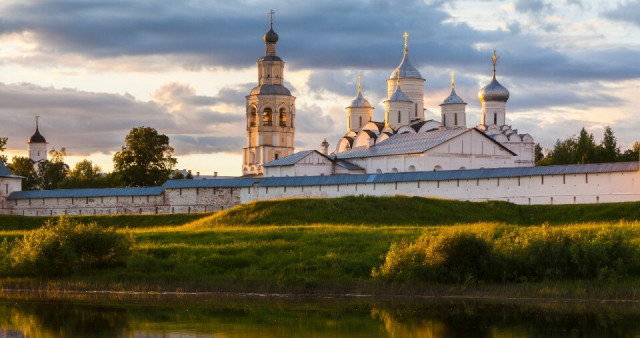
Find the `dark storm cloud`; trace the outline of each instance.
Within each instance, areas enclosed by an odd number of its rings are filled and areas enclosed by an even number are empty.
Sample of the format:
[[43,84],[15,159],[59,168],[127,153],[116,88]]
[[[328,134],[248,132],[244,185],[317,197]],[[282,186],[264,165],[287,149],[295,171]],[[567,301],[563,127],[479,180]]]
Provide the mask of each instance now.
[[[478,73],[484,71],[488,51],[477,49],[477,43],[485,43],[511,53],[518,61],[519,76],[564,79],[568,73],[581,79],[616,79],[640,76],[640,64],[627,62],[635,50],[612,49],[604,68],[593,55],[575,53],[570,55],[554,51],[538,38],[524,33],[519,25],[511,23],[508,30],[480,31],[463,24],[450,22],[451,17],[441,8],[442,2],[427,3],[417,0],[374,0],[366,2],[334,1],[311,2],[283,1],[276,5],[275,29],[279,34],[278,51],[292,69],[334,69],[355,68],[375,70],[395,67],[402,56],[402,32],[410,32],[410,54],[414,63],[438,67],[452,67]],[[4,18],[0,23],[1,33],[31,32],[44,52],[61,55],[72,53],[94,58],[112,58],[126,56],[168,55],[181,66],[191,69],[206,67],[251,67],[257,58],[264,53],[261,37],[268,27],[267,7],[262,10],[252,2],[168,2],[146,1],[87,1],[67,0],[45,1],[11,1],[2,7]],[[630,2],[607,14],[637,21],[638,2]],[[540,0],[518,0],[515,8],[524,11],[540,11],[547,6]],[[397,18],[414,18],[408,20],[390,19],[390,12]],[[250,6],[257,9],[246,10]]]
[[[41,115],[40,130],[50,144],[55,148],[66,147],[70,155],[86,155],[96,152],[108,153],[117,150],[122,146],[124,138],[131,128],[141,126],[149,126],[182,141],[176,149],[182,154],[189,153],[205,153],[215,148],[211,139],[204,138],[199,142],[186,142],[191,138],[197,140],[203,135],[220,134],[220,140],[229,138],[223,132],[228,129],[243,128],[244,114],[221,113],[211,109],[209,105],[214,102],[224,102],[225,98],[199,96],[189,86],[172,83],[159,88],[156,93],[157,101],[140,102],[128,94],[123,95],[80,91],[73,89],[59,89],[42,87],[31,84],[8,85],[0,84],[0,99],[4,103],[0,109],[0,121],[11,121],[11,125],[4,124],[0,130],[0,136],[9,138],[8,149],[26,149],[25,143],[34,130],[34,114]],[[225,142],[219,141],[219,148]]]
[[624,21],[632,23],[640,27],[640,0],[631,1],[628,1],[619,5],[614,9],[603,13],[604,16],[608,18],[613,20]]

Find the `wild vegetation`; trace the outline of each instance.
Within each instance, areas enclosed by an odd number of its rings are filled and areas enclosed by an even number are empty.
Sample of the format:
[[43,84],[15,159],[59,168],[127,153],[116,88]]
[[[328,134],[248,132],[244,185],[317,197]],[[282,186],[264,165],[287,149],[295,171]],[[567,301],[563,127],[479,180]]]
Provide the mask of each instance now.
[[[63,277],[27,278],[4,274],[0,279],[0,288],[92,289],[164,291],[313,292],[464,294],[470,288],[479,293],[539,296],[576,296],[627,297],[640,291],[637,262],[640,234],[638,203],[554,206],[520,206],[498,202],[474,203],[398,196],[385,198],[349,197],[334,199],[305,199],[256,202],[213,214],[185,215],[99,216],[68,217],[75,222],[97,222],[99,228],[119,224],[115,232],[132,236],[131,255],[120,265],[103,268],[84,266]],[[0,217],[0,238],[7,238],[6,246],[15,247],[48,219],[11,216]]]

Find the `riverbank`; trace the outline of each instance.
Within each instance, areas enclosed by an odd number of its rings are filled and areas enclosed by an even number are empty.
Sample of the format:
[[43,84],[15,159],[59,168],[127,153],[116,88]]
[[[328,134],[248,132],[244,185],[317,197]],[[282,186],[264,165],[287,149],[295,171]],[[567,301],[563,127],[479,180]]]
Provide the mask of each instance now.
[[[386,198],[359,197],[350,199],[318,200],[290,200],[254,203],[211,215],[193,215],[182,224],[174,221],[169,225],[155,226],[152,222],[154,216],[121,216],[118,231],[130,233],[134,239],[133,254],[125,265],[107,269],[81,271],[66,277],[44,279],[8,277],[0,279],[0,289],[54,293],[62,290],[85,291],[128,291],[149,293],[168,292],[194,292],[273,293],[319,295],[333,294],[402,295],[515,298],[597,299],[620,300],[638,299],[640,295],[640,279],[633,275],[599,279],[522,281],[505,283],[491,283],[475,280],[464,280],[459,283],[444,284],[407,281],[388,281],[372,277],[372,269],[380,267],[392,243],[415,242],[421,235],[438,233],[453,227],[484,229],[508,225],[535,230],[541,224],[531,224],[532,219],[543,224],[560,224],[553,227],[598,228],[621,227],[631,235],[630,244],[640,247],[640,227],[635,220],[638,207],[632,203],[588,206],[538,206],[534,209],[519,209],[508,203],[475,203],[398,197]],[[385,223],[367,224],[374,218],[367,212],[348,212],[339,208],[359,205],[362,209],[397,215],[396,224],[384,216]],[[515,215],[511,222],[503,216],[496,217],[499,221],[478,221],[457,225],[454,220],[475,212],[475,217],[485,220],[502,211]],[[22,230],[14,226],[0,232],[0,239],[4,237],[10,242],[20,238],[34,227],[28,224]],[[600,222],[568,225],[567,214],[583,212],[582,219],[592,218]],[[84,216],[83,222],[92,219]],[[405,205],[404,211],[396,209]]]

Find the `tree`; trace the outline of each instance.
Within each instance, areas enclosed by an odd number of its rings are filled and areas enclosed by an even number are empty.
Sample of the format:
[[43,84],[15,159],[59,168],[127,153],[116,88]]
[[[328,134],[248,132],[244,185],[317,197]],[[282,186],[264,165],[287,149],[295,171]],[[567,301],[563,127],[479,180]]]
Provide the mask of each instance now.
[[[4,152],[6,149],[6,143],[8,142],[8,138],[6,137],[0,137],[0,152]],[[8,163],[8,159],[6,155],[2,154],[1,156],[0,154],[0,161],[2,161],[6,166]]]
[[588,133],[583,126],[580,132],[577,140],[576,145],[573,163],[583,164],[588,163],[594,163],[596,159],[595,157],[596,147],[593,135]]
[[158,133],[153,127],[144,127],[133,128],[125,138],[125,144],[120,151],[114,155],[114,172],[120,175],[123,181],[126,186],[154,186],[163,184],[168,178],[177,163],[176,159],[172,157],[174,149],[169,146],[169,137]]
[[70,189],[71,188],[99,188],[106,187],[105,176],[99,166],[95,165],[89,160],[86,159],[75,164],[74,169],[69,171],[64,181],[60,184],[60,188]]
[[44,190],[58,189],[66,177],[67,175],[68,167],[64,162],[64,156],[66,156],[66,150],[63,146],[58,152],[54,147],[49,152],[50,160],[39,163],[38,168],[38,179],[40,188]]
[[603,139],[597,149],[597,161],[602,163],[607,162],[613,162],[617,161],[620,156],[620,150],[617,144],[617,140],[610,126],[606,126]]
[[34,190],[38,189],[38,175],[34,167],[34,164],[29,157],[23,157],[13,156],[11,164],[10,162],[7,166],[14,175],[23,176],[22,187],[23,190]]
[[640,153],[640,144],[637,140],[633,145],[632,148],[625,151],[620,155],[619,160],[623,162],[639,161]]

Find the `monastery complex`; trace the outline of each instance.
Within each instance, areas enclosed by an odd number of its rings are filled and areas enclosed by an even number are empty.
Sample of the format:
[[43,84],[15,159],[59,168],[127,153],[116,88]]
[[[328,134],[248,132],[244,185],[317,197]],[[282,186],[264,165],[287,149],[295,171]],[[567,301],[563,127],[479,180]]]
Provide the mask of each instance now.
[[[170,180],[160,187],[34,191],[21,191],[21,177],[14,175],[0,162],[0,209],[1,213],[35,216],[67,214],[182,213],[216,211],[257,200],[286,198],[333,197],[356,195],[386,196],[405,195],[478,201],[499,200],[522,204],[562,204],[640,201],[640,171],[638,162],[633,162],[535,167],[534,138],[507,124],[507,104],[510,94],[498,81],[496,74],[498,55],[493,55],[493,75],[488,84],[479,90],[478,97],[482,105],[481,125],[467,126],[466,103],[456,92],[452,73],[451,92],[441,103],[440,121],[425,120],[424,97],[424,78],[409,58],[408,33],[404,35],[405,41],[403,57],[387,80],[384,121],[372,121],[373,107],[363,94],[360,77],[356,98],[346,106],[347,131],[331,150],[327,141],[322,142],[320,150],[295,151],[295,98],[284,85],[284,61],[275,53],[279,36],[272,28],[264,35],[265,55],[257,60],[258,82],[246,97],[246,145],[243,149],[242,177],[198,180]],[[36,124],[36,131],[29,141],[29,155],[34,163],[46,160],[47,144]]]

